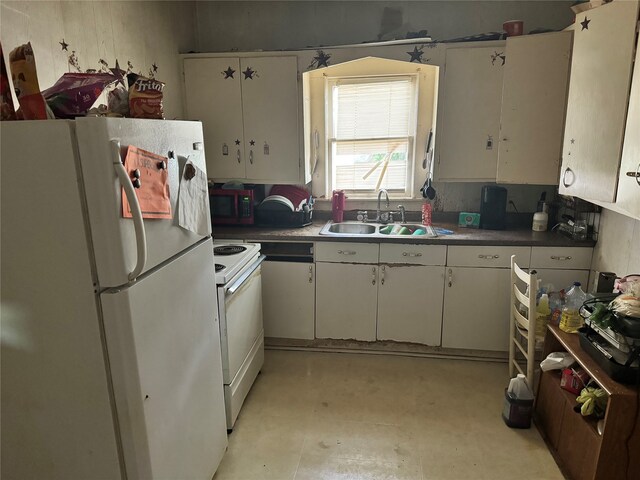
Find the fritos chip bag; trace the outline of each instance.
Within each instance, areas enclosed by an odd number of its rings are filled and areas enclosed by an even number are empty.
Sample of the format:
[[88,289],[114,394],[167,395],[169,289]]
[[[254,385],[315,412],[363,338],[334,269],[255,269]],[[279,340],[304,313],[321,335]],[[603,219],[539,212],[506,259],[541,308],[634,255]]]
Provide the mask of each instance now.
[[163,91],[165,84],[157,80],[140,76],[136,74],[129,74],[127,77],[129,85],[129,104],[130,116],[134,118],[164,119],[163,106]]
[[45,101],[41,93],[38,81],[34,54],[30,42],[13,49],[9,56],[11,73],[14,89],[20,105],[20,113],[25,120],[36,120],[48,118]]
[[16,116],[10,89],[10,85],[4,61],[4,56],[0,44],[0,116],[0,120],[16,120]]

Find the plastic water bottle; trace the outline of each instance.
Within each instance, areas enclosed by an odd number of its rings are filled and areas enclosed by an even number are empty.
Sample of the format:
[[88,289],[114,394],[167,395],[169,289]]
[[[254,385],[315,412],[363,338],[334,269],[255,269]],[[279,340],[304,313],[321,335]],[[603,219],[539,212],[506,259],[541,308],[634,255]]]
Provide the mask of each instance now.
[[565,304],[562,311],[559,327],[562,331],[569,333],[577,333],[578,329],[583,326],[583,318],[580,316],[579,311],[582,305],[587,298],[587,294],[581,289],[581,283],[576,281],[567,293],[565,299]]

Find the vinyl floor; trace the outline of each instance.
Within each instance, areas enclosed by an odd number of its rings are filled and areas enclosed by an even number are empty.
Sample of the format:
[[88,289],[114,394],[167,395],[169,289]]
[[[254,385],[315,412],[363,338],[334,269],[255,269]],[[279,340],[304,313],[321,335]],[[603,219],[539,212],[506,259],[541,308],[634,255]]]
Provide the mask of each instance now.
[[470,479],[564,479],[536,429],[520,430],[508,428],[501,419],[505,386],[508,382],[507,365],[501,363],[364,354],[307,352],[267,350],[263,369],[247,398],[233,431],[229,436],[228,450],[215,476],[214,480],[290,479],[303,480]]

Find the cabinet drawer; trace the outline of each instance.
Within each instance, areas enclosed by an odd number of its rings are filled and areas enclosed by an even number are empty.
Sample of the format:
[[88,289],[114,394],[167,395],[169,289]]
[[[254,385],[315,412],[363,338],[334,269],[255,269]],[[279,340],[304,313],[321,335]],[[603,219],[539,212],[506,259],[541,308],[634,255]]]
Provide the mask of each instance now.
[[339,242],[318,242],[315,246],[316,261],[325,262],[350,263],[365,263],[378,264],[379,248],[379,244],[363,243]]
[[483,267],[506,268],[510,268],[510,257],[515,254],[518,265],[522,267],[528,267],[530,259],[531,247],[489,246],[449,246],[448,251],[447,266],[454,266]]
[[593,249],[589,247],[532,247],[531,260],[531,268],[580,269],[586,270],[590,269]]
[[380,244],[380,263],[399,264],[432,265],[438,266],[445,265],[447,247],[443,245],[422,245],[400,244]]

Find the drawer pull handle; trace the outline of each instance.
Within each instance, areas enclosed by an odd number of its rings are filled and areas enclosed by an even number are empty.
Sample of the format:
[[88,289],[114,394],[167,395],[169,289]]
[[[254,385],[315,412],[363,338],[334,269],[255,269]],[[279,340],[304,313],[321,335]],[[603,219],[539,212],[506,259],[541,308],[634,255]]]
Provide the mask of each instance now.
[[372,281],[372,285],[375,285],[376,283],[376,267],[372,267],[372,273],[373,277]]
[[385,281],[385,276],[386,268],[387,267],[383,266],[381,268],[381,285],[384,285]]
[[309,266],[309,274],[308,281],[309,283],[313,283],[313,266]]
[[422,253],[404,252],[401,254],[406,257],[422,257]]
[[550,258],[553,260],[565,261],[566,260],[570,260],[573,258],[570,256],[551,256]]
[[353,251],[344,250],[340,250],[339,249],[338,254],[345,255],[356,255],[357,252]]
[[452,269],[448,269],[448,286],[451,287],[452,287]]
[[241,156],[240,149],[238,149],[237,152],[237,162],[240,163],[241,163]]
[[498,259],[499,257],[499,255],[488,255],[480,254],[479,253],[478,258],[485,259]]

